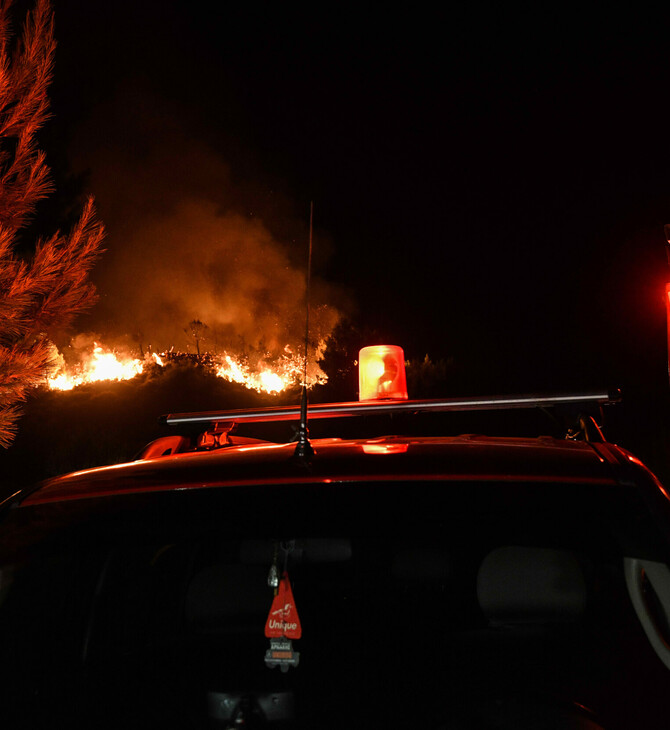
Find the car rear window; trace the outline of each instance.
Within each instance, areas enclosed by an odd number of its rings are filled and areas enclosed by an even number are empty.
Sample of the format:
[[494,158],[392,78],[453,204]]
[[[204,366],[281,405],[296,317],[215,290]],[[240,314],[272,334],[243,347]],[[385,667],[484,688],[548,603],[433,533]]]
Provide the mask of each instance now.
[[[665,679],[628,603],[622,572],[622,555],[658,556],[650,525],[629,489],[573,485],[560,492],[555,484],[481,485],[436,482],[194,490],[82,500],[12,509],[6,519],[0,566],[0,641],[4,652],[3,680],[8,699],[0,712],[36,726],[62,717],[83,726],[227,727],[246,706],[247,717],[293,727],[395,726],[417,720],[426,726],[495,727],[502,711],[515,728],[529,712],[554,713],[601,718],[614,727],[631,727],[639,720],[628,699],[644,680],[651,687]],[[304,633],[295,643],[301,663],[284,674],[263,664],[268,642],[263,630],[274,596],[267,577],[274,560],[282,571],[284,558]],[[515,585],[518,573],[551,577]],[[648,710],[654,712],[666,692],[652,693]],[[501,595],[496,582],[509,586]]]

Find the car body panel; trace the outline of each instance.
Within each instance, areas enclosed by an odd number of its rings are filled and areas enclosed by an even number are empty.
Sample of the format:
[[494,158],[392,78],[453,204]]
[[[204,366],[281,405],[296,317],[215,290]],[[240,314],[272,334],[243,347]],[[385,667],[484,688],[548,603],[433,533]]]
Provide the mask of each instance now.
[[345,441],[330,439],[313,441],[315,455],[308,465],[297,464],[293,458],[294,444],[276,444],[224,448],[206,452],[191,452],[83,471],[50,480],[25,499],[25,504],[100,496],[125,492],[270,484],[402,480],[437,480],[577,482],[600,484],[616,484],[616,476],[611,466],[590,444],[549,438],[517,439],[466,435],[448,438],[433,437],[415,438],[392,437]]

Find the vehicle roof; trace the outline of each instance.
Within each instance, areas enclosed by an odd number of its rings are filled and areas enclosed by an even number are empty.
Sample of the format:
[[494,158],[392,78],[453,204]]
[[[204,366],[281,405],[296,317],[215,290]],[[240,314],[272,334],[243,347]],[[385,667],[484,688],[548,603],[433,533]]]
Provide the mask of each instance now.
[[295,460],[295,443],[233,446],[210,451],[190,452],[81,471],[50,479],[22,501],[25,505],[116,494],[234,486],[372,481],[524,481],[617,484],[616,464],[625,459],[622,451],[608,444],[594,444],[546,437],[519,438],[461,435],[448,437],[414,437],[392,436],[370,439],[320,439],[312,441],[315,454],[308,463]]

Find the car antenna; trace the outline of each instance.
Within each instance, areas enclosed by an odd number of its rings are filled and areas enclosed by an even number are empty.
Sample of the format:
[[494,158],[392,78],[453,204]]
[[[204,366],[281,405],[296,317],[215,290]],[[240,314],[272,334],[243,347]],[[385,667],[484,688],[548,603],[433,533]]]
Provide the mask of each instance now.
[[309,463],[314,452],[309,440],[309,434],[307,422],[307,373],[309,330],[310,293],[312,248],[313,214],[313,200],[310,205],[309,242],[308,259],[306,276],[305,307],[306,313],[303,370],[303,379],[301,395],[300,414],[297,444],[293,455],[293,459],[304,465]]

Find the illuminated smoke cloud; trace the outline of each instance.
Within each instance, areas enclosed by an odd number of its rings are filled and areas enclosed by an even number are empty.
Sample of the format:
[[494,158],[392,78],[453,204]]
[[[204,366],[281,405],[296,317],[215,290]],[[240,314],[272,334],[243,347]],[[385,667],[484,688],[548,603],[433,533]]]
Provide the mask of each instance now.
[[[95,193],[100,213],[108,229],[107,250],[93,277],[99,287],[100,301],[85,328],[97,330],[106,341],[125,339],[156,351],[171,349],[196,351],[188,323],[196,319],[208,325],[202,333],[201,349],[219,352],[282,352],[286,345],[299,352],[304,334],[304,288],[308,222],[295,215],[287,201],[262,184],[243,179],[233,182],[233,172],[222,156],[200,138],[174,109],[137,91],[125,90],[106,107],[97,109],[76,136],[75,160],[77,168],[91,171],[87,186]],[[311,337],[315,342],[327,336],[338,320],[337,292],[314,277]]]

